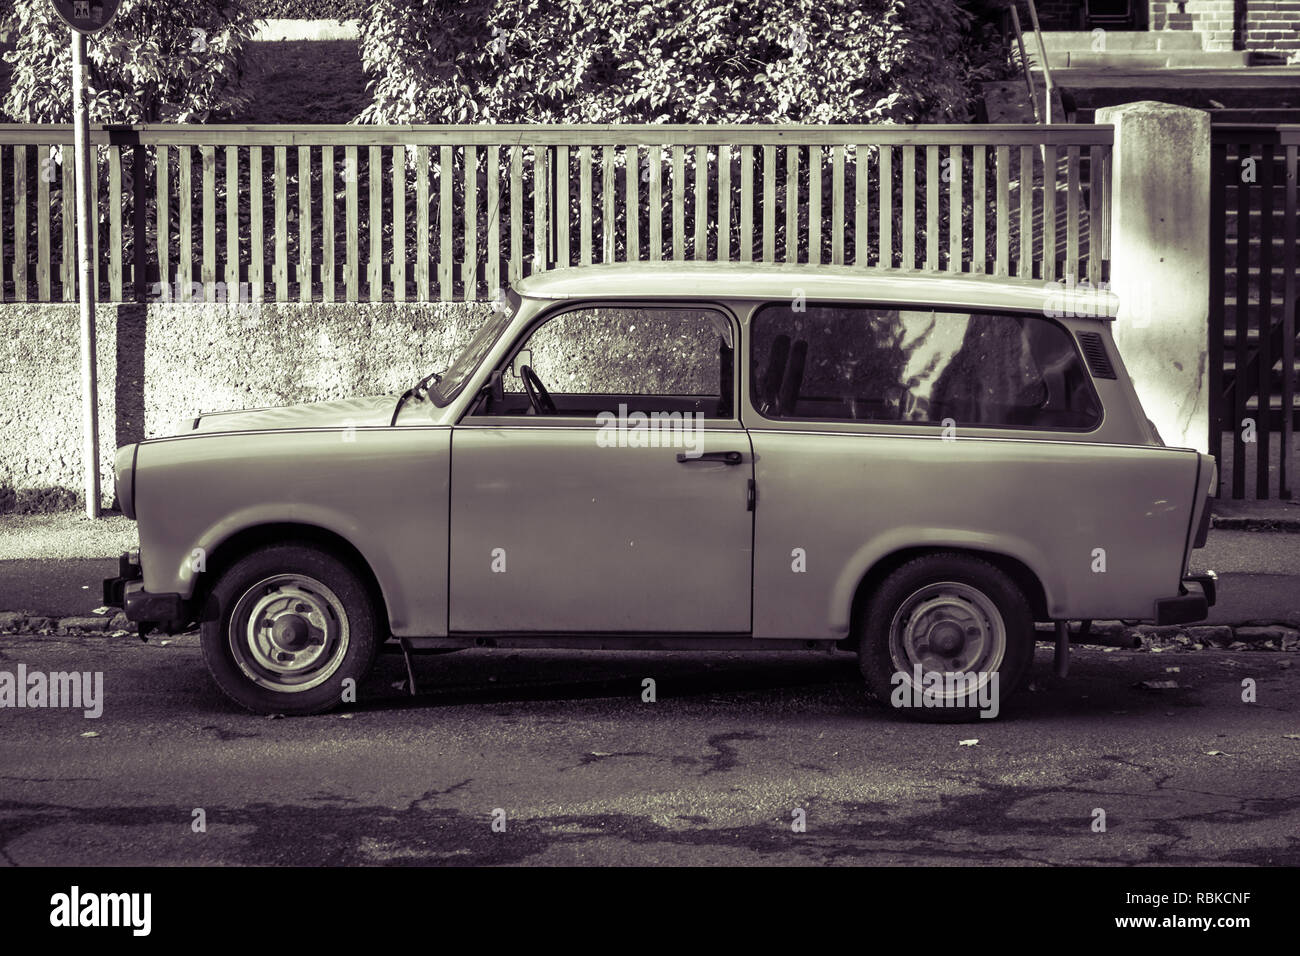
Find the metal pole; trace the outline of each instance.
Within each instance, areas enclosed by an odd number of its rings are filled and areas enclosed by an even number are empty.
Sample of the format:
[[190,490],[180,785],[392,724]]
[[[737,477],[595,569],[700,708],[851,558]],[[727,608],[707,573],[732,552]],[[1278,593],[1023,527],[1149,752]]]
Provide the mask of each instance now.
[[1031,23],[1036,39],[1040,63],[1044,76],[1046,107],[1046,123],[1050,125],[1053,121],[1053,102],[1054,86],[1040,27],[1034,0],[1028,0],[1028,7],[1031,19]]
[[1010,8],[1010,13],[1016,35],[1020,59],[1023,68],[1031,103],[1031,107],[1035,122],[1040,122],[1040,116],[1036,96],[1035,88],[1024,42],[1022,28],[1017,9],[1014,4]]
[[73,98],[76,175],[76,211],[78,258],[78,284],[80,308],[80,326],[84,488],[87,517],[94,519],[100,518],[100,495],[95,298],[91,212],[90,203],[92,176],[95,172],[90,143],[88,110],[85,94],[87,81],[86,38],[79,32],[71,31],[73,43]]

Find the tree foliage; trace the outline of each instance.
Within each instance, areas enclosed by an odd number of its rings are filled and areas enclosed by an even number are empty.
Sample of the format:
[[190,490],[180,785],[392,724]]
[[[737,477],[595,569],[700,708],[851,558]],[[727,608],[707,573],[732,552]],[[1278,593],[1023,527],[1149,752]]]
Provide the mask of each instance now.
[[373,82],[374,100],[358,119],[370,123],[451,122],[810,123],[964,121],[969,113],[968,65],[963,51],[971,18],[955,0],[424,0],[372,0],[361,29],[362,60]]
[[[92,122],[127,123],[168,121],[203,122],[243,108],[248,98],[240,89],[244,49],[252,34],[254,20],[246,0],[124,0],[113,24],[86,41],[90,66],[89,107]],[[68,28],[55,16],[50,0],[16,0],[9,26],[15,31],[15,49],[7,56],[12,70],[11,86],[4,101],[3,111],[17,121],[37,123],[70,122],[72,115],[71,50]]]

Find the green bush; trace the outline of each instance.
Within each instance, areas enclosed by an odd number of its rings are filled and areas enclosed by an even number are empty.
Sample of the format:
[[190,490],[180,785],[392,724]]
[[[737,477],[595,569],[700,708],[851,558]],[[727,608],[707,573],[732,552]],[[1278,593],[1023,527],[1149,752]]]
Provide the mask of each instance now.
[[256,18],[303,19],[356,19],[361,17],[367,4],[367,0],[250,0],[250,5]]
[[[168,121],[203,122],[243,108],[248,98],[240,91],[244,50],[253,30],[253,17],[245,0],[125,0],[111,26],[88,39],[90,111],[92,122],[127,123]],[[71,121],[71,51],[68,28],[56,18],[49,0],[17,0],[10,25],[15,31],[15,48],[5,56],[12,70],[11,85],[3,105],[4,112],[19,122],[52,123]]]
[[362,60],[374,84],[374,100],[358,120],[371,123],[444,122],[664,122],[668,123],[795,122],[831,123],[961,121],[968,117],[971,100],[964,47],[972,18],[953,0],[589,0],[581,5],[560,0],[373,0],[361,27]]

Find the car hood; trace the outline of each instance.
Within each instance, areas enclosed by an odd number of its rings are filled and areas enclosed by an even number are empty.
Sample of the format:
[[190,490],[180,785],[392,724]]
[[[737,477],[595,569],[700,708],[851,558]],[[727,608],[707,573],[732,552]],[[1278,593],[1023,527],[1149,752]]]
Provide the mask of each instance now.
[[379,395],[268,408],[224,411],[205,413],[193,420],[190,431],[181,433],[246,431],[284,429],[386,426],[390,424],[398,399],[397,395]]

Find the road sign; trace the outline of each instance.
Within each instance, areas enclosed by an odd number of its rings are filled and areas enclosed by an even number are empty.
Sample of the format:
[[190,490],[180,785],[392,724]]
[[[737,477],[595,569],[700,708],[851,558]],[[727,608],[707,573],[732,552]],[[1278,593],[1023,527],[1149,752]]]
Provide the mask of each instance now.
[[121,0],[52,0],[55,11],[73,30],[86,35],[94,34],[107,26],[117,13]]

